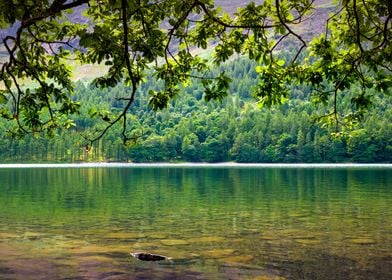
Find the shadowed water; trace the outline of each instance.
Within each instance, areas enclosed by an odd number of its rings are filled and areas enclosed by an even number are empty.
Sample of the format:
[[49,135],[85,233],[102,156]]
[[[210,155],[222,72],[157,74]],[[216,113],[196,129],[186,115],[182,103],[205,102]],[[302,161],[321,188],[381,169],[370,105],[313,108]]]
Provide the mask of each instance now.
[[[77,168],[0,168],[0,279],[392,279],[392,169],[384,168],[289,168],[189,167],[147,167]],[[130,252],[149,252],[172,257],[170,261],[144,262],[130,256]]]

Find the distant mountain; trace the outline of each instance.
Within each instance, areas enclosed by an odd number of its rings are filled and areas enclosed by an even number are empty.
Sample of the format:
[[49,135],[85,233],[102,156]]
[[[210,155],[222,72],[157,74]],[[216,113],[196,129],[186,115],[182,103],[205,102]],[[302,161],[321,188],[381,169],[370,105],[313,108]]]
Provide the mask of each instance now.
[[[329,14],[333,11],[335,6],[334,1],[330,0],[315,0],[314,4],[315,8],[309,16],[304,18],[304,22],[298,25],[292,27],[294,31],[299,33],[308,42],[314,37],[325,31],[325,24]],[[243,7],[252,1],[246,0],[215,0],[215,7],[220,6],[225,11],[232,15],[234,15],[239,7]],[[9,29],[0,29],[0,62],[6,58],[7,53],[1,40],[8,35],[14,35],[17,29],[19,24],[17,23]],[[82,6],[75,8],[72,14],[65,15],[73,22],[88,22],[88,19],[82,15],[83,11],[87,8],[87,4]],[[259,4],[263,2],[262,0],[256,0],[255,3]]]
[[[303,23],[300,28],[302,34],[306,34],[308,38],[312,35],[319,34],[323,31],[325,24],[327,18],[329,14],[333,9],[335,5],[332,0],[315,0],[314,4],[315,8],[312,14]],[[216,7],[220,6],[225,11],[232,15],[236,12],[239,7],[243,7],[252,1],[246,0],[215,0],[215,5]],[[67,16],[71,21],[76,22],[85,22],[88,20],[82,16],[82,12],[86,9],[87,5],[82,5],[82,6],[75,8],[73,13]],[[3,38],[9,34],[15,33],[15,32],[19,24],[15,24],[14,26],[8,29],[0,29],[0,37]],[[263,2],[262,0],[256,0],[255,3],[259,4]]]
[[[315,0],[313,13],[306,18],[303,23],[293,29],[297,31],[309,41],[312,38],[324,32],[326,22],[330,14],[335,9],[336,5],[333,0]],[[235,13],[239,7],[243,7],[252,1],[236,0],[229,0],[231,1],[223,0],[215,0],[215,6],[219,6],[223,8],[223,10],[231,14]],[[252,2],[255,2],[256,4],[260,4],[264,1],[260,0],[256,0]]]

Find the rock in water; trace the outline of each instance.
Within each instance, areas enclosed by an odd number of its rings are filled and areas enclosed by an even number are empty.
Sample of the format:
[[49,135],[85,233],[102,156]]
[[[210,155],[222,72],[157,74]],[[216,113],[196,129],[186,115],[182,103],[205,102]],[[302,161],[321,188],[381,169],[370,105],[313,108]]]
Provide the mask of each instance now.
[[166,256],[154,254],[143,252],[139,252],[135,253],[131,253],[129,254],[136,258],[143,261],[155,261],[170,260],[170,258]]

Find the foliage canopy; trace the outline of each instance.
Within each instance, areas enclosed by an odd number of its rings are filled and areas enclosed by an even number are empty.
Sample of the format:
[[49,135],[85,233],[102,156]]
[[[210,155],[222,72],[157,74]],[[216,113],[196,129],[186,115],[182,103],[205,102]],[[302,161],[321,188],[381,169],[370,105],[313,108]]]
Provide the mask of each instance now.
[[[388,0],[345,0],[335,3],[325,24],[325,32],[310,41],[299,30],[317,10],[314,0],[266,0],[259,4],[252,2],[238,9],[234,15],[227,13],[209,0],[15,0],[11,1],[0,1],[0,26],[3,30],[2,51],[7,56],[1,63],[0,78],[3,84],[0,93],[0,114],[3,118],[15,121],[16,125],[12,133],[18,135],[43,131],[52,136],[58,127],[74,125],[69,116],[78,111],[81,105],[72,96],[73,89],[72,72],[69,67],[70,60],[76,60],[83,64],[103,64],[107,66],[106,74],[95,79],[95,83],[102,87],[112,87],[123,81],[128,88],[119,99],[126,102],[121,111],[99,114],[108,124],[105,128],[90,135],[87,139],[92,142],[100,138],[115,124],[123,123],[122,136],[125,143],[132,138],[127,127],[127,114],[141,86],[152,72],[157,82],[162,84],[162,90],[151,91],[149,104],[155,109],[162,109],[178,94],[181,85],[187,85],[191,78],[200,80],[204,88],[205,100],[224,99],[231,80],[224,72],[216,74],[210,68],[223,63],[235,55],[245,55],[257,62],[258,81],[254,94],[261,105],[279,104],[289,97],[288,85],[293,83],[306,84],[312,88],[314,101],[331,105],[322,117],[326,124],[349,126],[359,121],[372,102],[376,93],[387,93],[392,86],[391,76],[392,64],[392,2]],[[351,88],[354,83],[359,89],[351,100],[353,105],[351,112],[342,114],[337,109],[338,96]],[[212,49],[212,60],[200,54],[200,49]],[[22,84],[24,80],[32,81],[34,86],[27,87]],[[79,15],[79,21],[72,17],[72,13]]]

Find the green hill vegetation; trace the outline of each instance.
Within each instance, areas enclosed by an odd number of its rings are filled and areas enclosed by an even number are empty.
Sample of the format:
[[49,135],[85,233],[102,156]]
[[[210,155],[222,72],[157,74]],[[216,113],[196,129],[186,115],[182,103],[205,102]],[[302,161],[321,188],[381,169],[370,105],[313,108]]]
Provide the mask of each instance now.
[[[3,162],[48,162],[112,161],[152,162],[169,161],[216,162],[229,161],[250,162],[391,162],[391,130],[392,48],[392,4],[387,1],[268,0],[258,1],[189,0],[139,1],[116,0],[28,1],[0,1],[0,109],[0,151]],[[94,76],[94,87],[87,81],[74,82],[75,76],[81,78]],[[260,109],[260,104],[272,109]]]
[[[149,90],[159,90],[162,86],[151,78],[144,83],[127,115],[127,125],[131,132],[128,136],[131,140],[124,145],[120,137],[122,130],[122,123],[116,123],[91,149],[86,150],[87,139],[97,131],[102,131],[117,111],[121,111],[127,101],[120,98],[126,96],[128,88],[122,83],[113,88],[99,89],[86,82],[78,81],[75,85],[75,94],[73,98],[81,103],[80,113],[72,116],[77,125],[67,130],[57,130],[53,138],[28,136],[19,139],[4,137],[13,124],[9,122],[0,122],[0,153],[2,162],[70,162],[93,161],[154,162],[223,162],[227,161],[246,162],[392,162],[392,98],[380,94],[376,95],[377,100],[356,130],[347,135],[335,135],[333,126],[326,128],[321,126],[317,120],[317,116],[324,115],[328,104],[315,106],[310,100],[310,88],[291,85],[291,96],[284,105],[260,109],[252,95],[252,90],[257,84],[255,63],[245,58],[237,58],[221,66],[214,71],[224,71],[232,80],[228,96],[220,102],[214,101],[206,102],[203,87],[196,82],[182,89],[178,97],[172,100],[168,108],[156,112],[148,106]],[[351,98],[356,94],[348,91],[342,94],[338,109],[346,114],[352,110]]]
[[[255,110],[256,115],[268,114],[247,104],[250,88],[256,84],[253,91],[258,103],[265,105],[280,105],[289,99],[295,98],[280,109],[284,116],[290,112],[292,106],[300,101],[307,104],[302,96],[311,97],[315,104],[309,115],[324,116],[323,121],[330,129],[343,128],[343,134],[361,120],[371,107],[383,108],[383,98],[392,90],[392,27],[392,5],[389,1],[265,0],[261,1],[183,0],[144,1],[110,0],[98,1],[86,0],[58,1],[40,0],[28,1],[16,0],[0,2],[0,77],[0,118],[14,124],[3,124],[12,136],[21,137],[42,134],[51,137],[60,134],[62,142],[67,137],[57,129],[73,127],[74,114],[84,137],[79,142],[83,145],[87,142],[87,150],[105,135],[108,142],[113,128],[126,143],[134,141],[138,145],[147,144],[155,137],[166,137],[171,129],[178,129],[182,121],[167,120],[170,125],[162,124],[166,130],[156,127],[160,120],[148,121],[155,115],[135,103],[149,104],[155,110],[187,102],[196,91],[208,101],[220,101],[230,94],[223,105],[200,105],[197,97],[188,112],[188,117],[215,119],[209,114],[216,109],[219,119],[226,115],[232,123],[245,120],[244,112]],[[224,72],[225,64],[237,57],[248,57],[258,74],[246,72],[234,76]],[[298,131],[288,131],[274,128],[278,136],[265,137],[270,131],[263,132],[263,144],[251,143],[258,151],[273,151],[277,141],[285,132],[295,138]],[[219,160],[237,159],[236,134],[226,135],[220,137],[229,141]],[[87,73],[96,77],[95,84],[105,89],[100,94],[93,88],[74,87],[73,77],[86,77]],[[205,137],[197,135],[201,153],[193,160],[218,161],[203,150],[212,138],[218,141],[217,133]],[[91,114],[106,122],[83,119],[93,103],[107,111]],[[183,159],[182,150],[169,156],[146,158],[133,156],[133,160]],[[316,141],[324,133],[313,131],[307,139]],[[97,152],[97,159],[123,158]],[[177,109],[170,109],[162,115],[180,114]],[[73,145],[66,143],[71,154],[76,152]],[[239,108],[228,110],[232,103],[239,104]],[[270,160],[286,160],[279,156],[272,156]],[[206,60],[202,54],[206,52],[212,53]],[[238,79],[232,86],[229,81],[233,77]],[[186,142],[182,133],[178,143]],[[188,90],[181,87],[192,82]],[[266,152],[261,152],[260,156],[264,161]],[[201,109],[200,116],[192,109]],[[71,69],[73,65],[80,65],[75,71]],[[189,140],[195,148],[198,142]],[[52,159],[68,157],[61,155]],[[212,128],[205,124],[207,131]],[[25,86],[26,81],[33,83]]]

